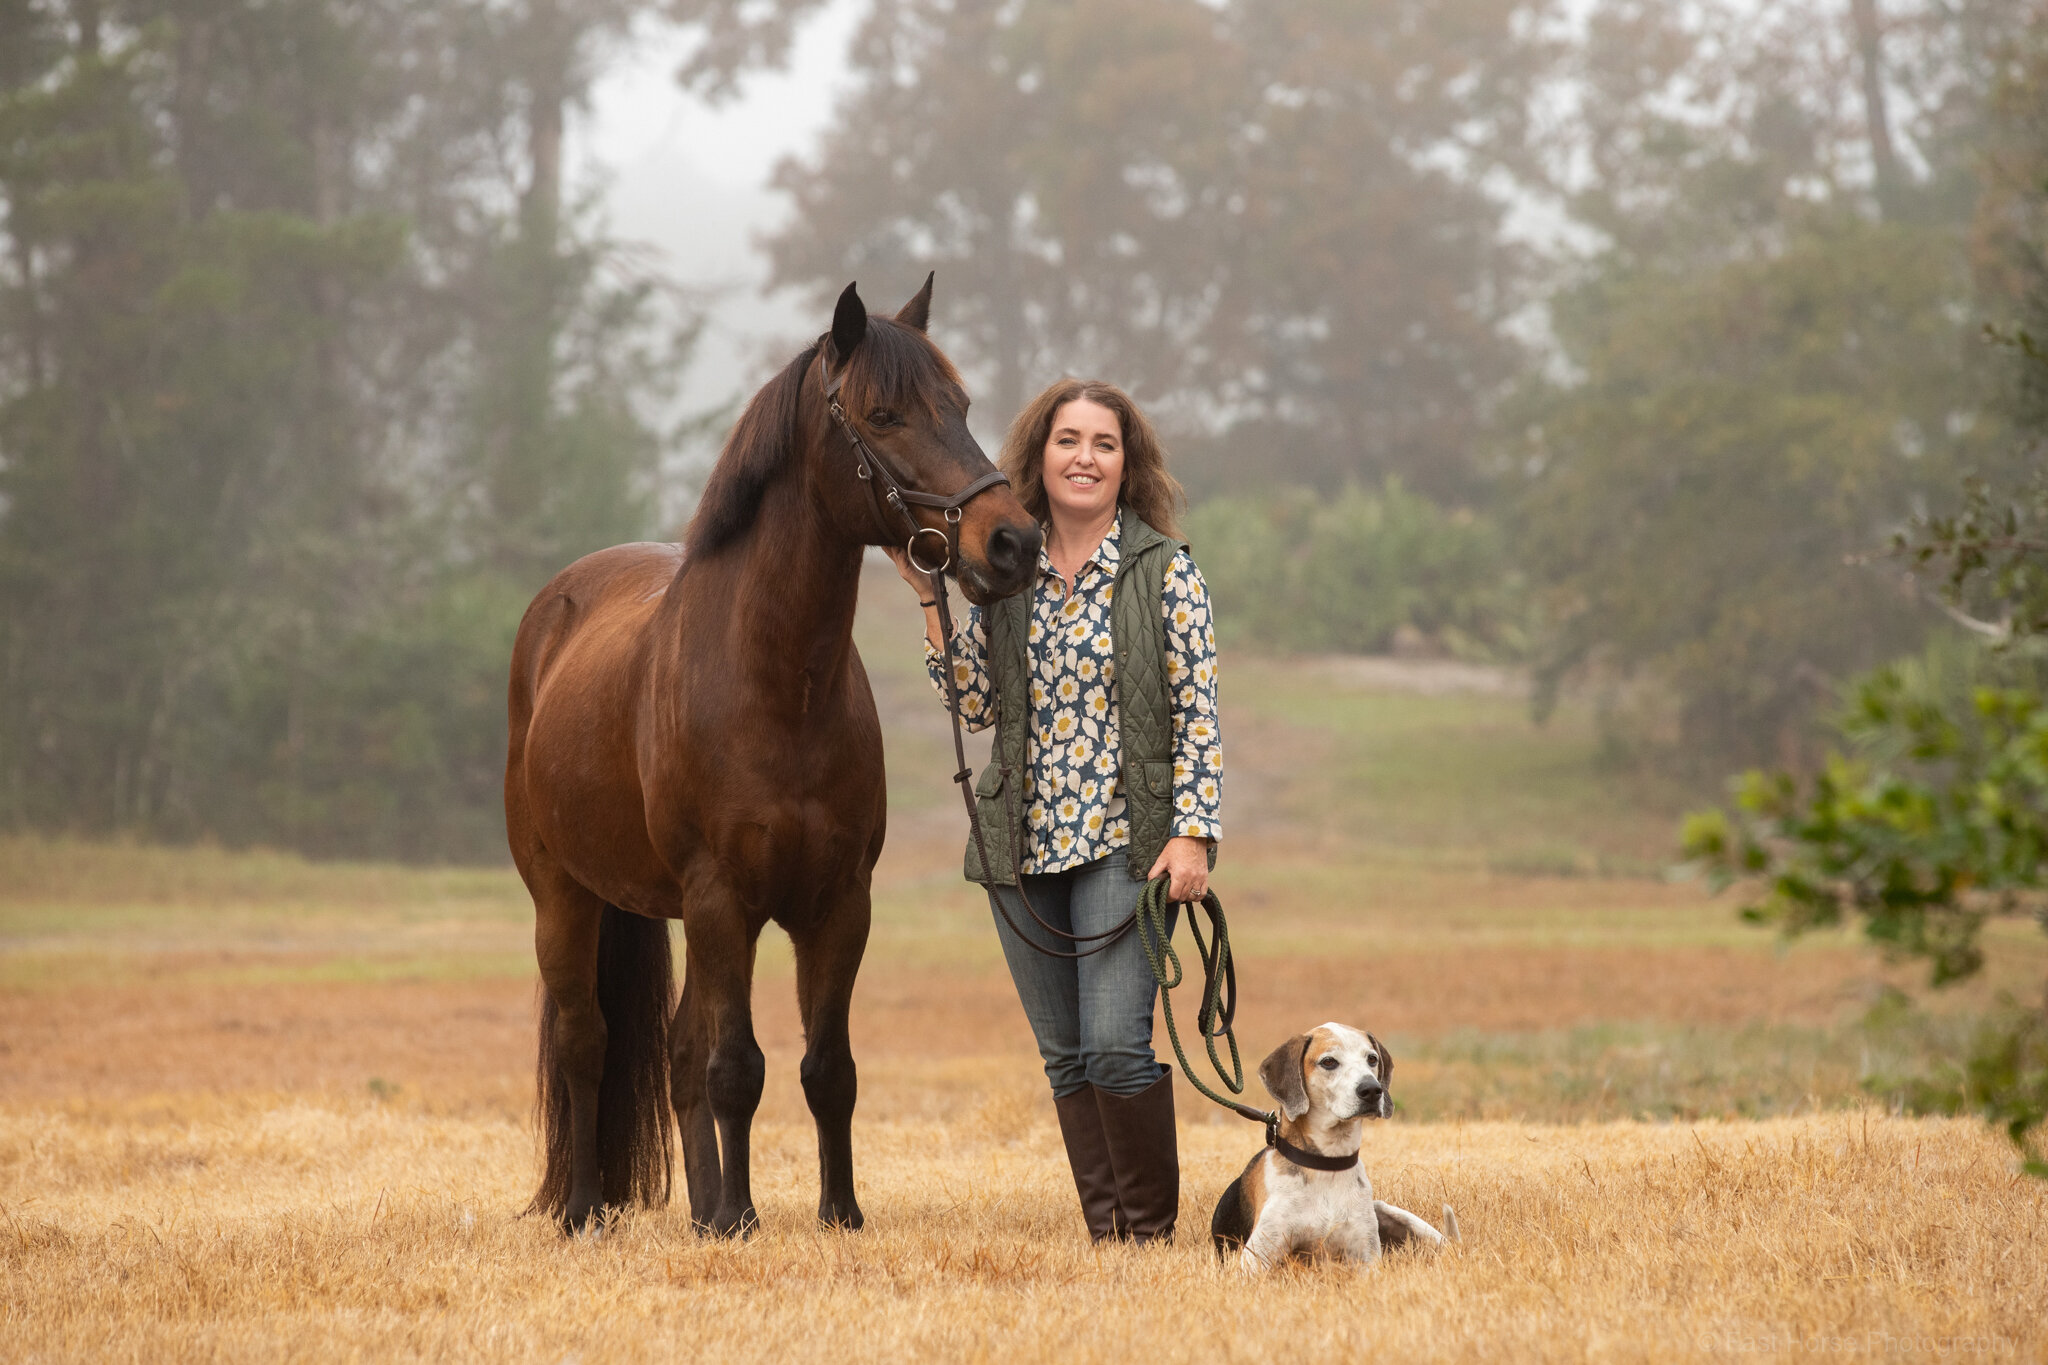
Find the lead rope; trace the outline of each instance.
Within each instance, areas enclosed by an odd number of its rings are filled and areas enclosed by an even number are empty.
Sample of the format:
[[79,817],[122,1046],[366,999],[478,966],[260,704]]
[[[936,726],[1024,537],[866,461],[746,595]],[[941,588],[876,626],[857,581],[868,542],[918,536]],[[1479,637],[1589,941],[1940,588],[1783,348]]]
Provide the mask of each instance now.
[[[1214,1073],[1231,1095],[1241,1095],[1245,1089],[1244,1072],[1234,1029],[1236,980],[1225,915],[1219,897],[1210,889],[1197,905],[1189,905],[1188,926],[1204,970],[1204,991],[1196,1023]],[[1184,968],[1171,942],[1169,878],[1163,875],[1146,884],[1135,912],[1141,945],[1158,986],[1169,1039],[1184,1076],[1197,1091],[1214,1102],[1265,1127],[1267,1146],[1277,1145],[1279,1131],[1279,1114],[1260,1110],[1211,1090],[1198,1076],[1187,1058],[1178,1031],[1169,992],[1184,981]],[[1197,907],[1209,915],[1212,939],[1205,945],[1195,911]],[[1216,1050],[1218,1037],[1226,1041],[1231,1063],[1227,1071]]]
[[[954,780],[960,790],[992,905],[1022,942],[1046,956],[1077,960],[1105,950],[1135,927],[1160,994],[1169,1038],[1184,1077],[1201,1095],[1241,1116],[1264,1125],[1267,1146],[1277,1145],[1280,1119],[1276,1112],[1259,1110],[1218,1093],[1198,1078],[1180,1040],[1169,992],[1184,981],[1184,968],[1171,942],[1170,878],[1164,874],[1148,882],[1132,914],[1113,928],[1094,935],[1073,935],[1044,922],[1025,893],[1017,838],[1011,837],[1011,864],[1018,895],[1033,920],[1049,932],[1075,943],[1094,942],[1094,946],[1069,952],[1044,946],[1022,932],[994,887],[994,872],[970,784],[973,773],[966,760],[952,641],[954,631],[944,572],[929,574],[941,625],[943,679],[956,759]],[[1203,999],[1196,1024],[1217,1077],[1232,1095],[1242,1095],[1246,1083],[1234,1028],[1237,988],[1225,914],[1218,895],[1211,888],[1198,905],[1210,917],[1211,937],[1205,944],[1193,904],[1189,908],[1188,924],[1204,973]],[[1011,771],[1002,769],[1008,829],[1017,830]],[[1226,1041],[1231,1062],[1227,1071],[1217,1053],[1217,1038]]]

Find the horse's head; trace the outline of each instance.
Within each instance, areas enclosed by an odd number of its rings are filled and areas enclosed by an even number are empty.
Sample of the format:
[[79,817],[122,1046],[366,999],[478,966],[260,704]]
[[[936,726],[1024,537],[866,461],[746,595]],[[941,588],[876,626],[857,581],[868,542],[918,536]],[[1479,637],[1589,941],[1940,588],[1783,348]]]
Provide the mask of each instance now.
[[[820,483],[849,501],[837,516],[868,543],[909,548],[921,565],[946,562],[971,602],[986,603],[1025,588],[1036,568],[1041,535],[1037,525],[1006,483],[994,480],[995,468],[967,427],[968,398],[955,369],[926,335],[932,286],[929,275],[923,287],[893,318],[870,317],[852,284],[840,296],[830,333],[820,351],[818,371],[830,401],[839,405],[825,459],[840,462],[846,474]],[[857,473],[865,463],[847,440],[848,430],[880,457],[864,480]],[[906,510],[920,528],[913,539],[902,513],[887,501],[891,482],[900,484]]]

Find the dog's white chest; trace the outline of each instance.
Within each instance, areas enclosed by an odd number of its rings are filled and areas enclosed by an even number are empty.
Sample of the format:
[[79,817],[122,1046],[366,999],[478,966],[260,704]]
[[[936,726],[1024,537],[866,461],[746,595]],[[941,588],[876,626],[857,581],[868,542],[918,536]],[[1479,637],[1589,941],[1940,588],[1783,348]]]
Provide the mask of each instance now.
[[1268,1198],[1248,1246],[1268,1266],[1291,1256],[1327,1256],[1346,1260],[1369,1261],[1378,1257],[1380,1248],[1372,1188],[1361,1167],[1342,1172],[1312,1172],[1290,1167],[1269,1175]]

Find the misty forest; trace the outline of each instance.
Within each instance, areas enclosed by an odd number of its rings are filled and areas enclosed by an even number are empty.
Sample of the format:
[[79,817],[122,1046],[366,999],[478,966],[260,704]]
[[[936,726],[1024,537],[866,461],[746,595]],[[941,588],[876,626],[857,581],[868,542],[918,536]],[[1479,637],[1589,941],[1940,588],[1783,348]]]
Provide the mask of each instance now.
[[[1537,723],[1562,688],[1599,696],[1609,763],[1662,769],[1709,801],[1745,765],[1811,775],[1846,745],[1904,753],[1898,731],[1987,680],[2037,699],[2047,370],[2036,342],[2048,304],[2048,12],[2031,0],[1434,0],[878,0],[863,9],[832,126],[772,175],[791,210],[767,243],[771,285],[828,309],[848,279],[885,301],[939,272],[933,334],[965,367],[985,441],[1048,379],[1081,372],[1124,384],[1164,422],[1228,648],[1285,652],[1418,652],[1527,668]],[[0,0],[0,825],[433,861],[500,860],[505,665],[520,610],[557,568],[597,546],[675,534],[734,409],[689,411],[676,397],[700,337],[704,297],[691,265],[618,238],[564,170],[565,142],[607,69],[656,29],[695,35],[676,80],[713,100],[781,61],[815,5],[798,0]],[[1736,858],[1736,833],[1695,830],[1699,853]]]

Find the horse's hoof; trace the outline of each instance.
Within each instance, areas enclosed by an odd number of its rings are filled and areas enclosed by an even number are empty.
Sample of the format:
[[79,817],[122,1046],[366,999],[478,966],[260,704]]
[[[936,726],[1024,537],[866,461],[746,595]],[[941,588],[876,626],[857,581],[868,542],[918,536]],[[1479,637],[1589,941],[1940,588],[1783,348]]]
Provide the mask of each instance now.
[[842,1205],[821,1202],[818,1212],[819,1221],[829,1229],[852,1232],[861,1230],[864,1225],[864,1216],[857,1204],[850,1200]]
[[742,1239],[748,1238],[760,1226],[755,1208],[750,1204],[735,1212],[721,1209],[711,1220],[709,1224],[695,1224],[700,1232],[723,1238],[738,1237]]
[[570,1205],[558,1220],[558,1227],[565,1236],[579,1236],[587,1233],[601,1235],[607,1220],[607,1212],[603,1205],[598,1203]]

